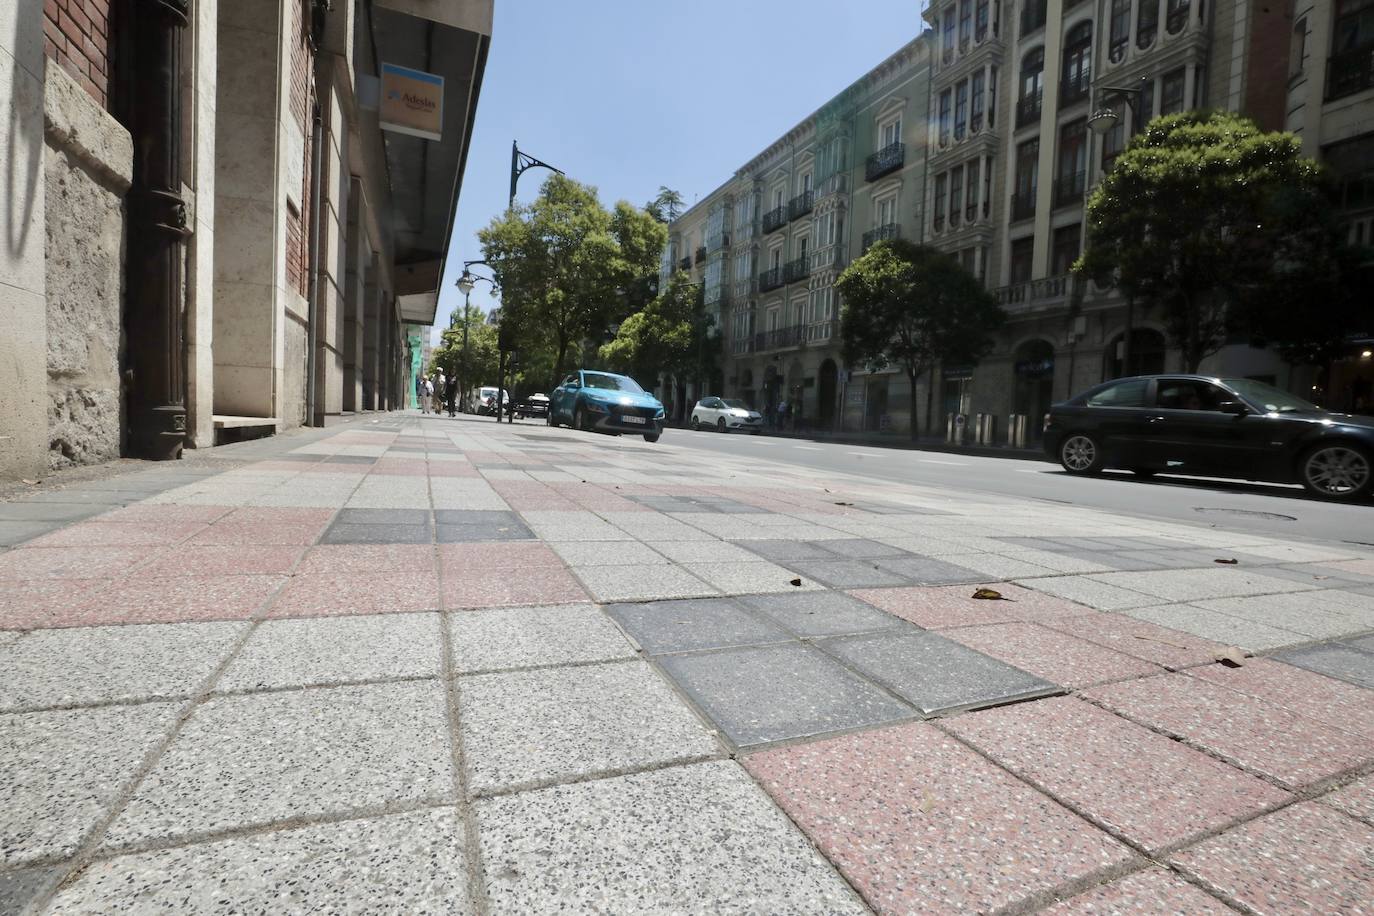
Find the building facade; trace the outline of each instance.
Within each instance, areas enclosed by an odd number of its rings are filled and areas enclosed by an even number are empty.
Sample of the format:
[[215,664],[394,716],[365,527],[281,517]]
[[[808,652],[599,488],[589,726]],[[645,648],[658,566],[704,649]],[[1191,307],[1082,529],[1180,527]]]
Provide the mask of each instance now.
[[[933,427],[951,415],[993,414],[1009,426],[1013,415],[1025,416],[1033,439],[1048,404],[1110,377],[1182,369],[1182,358],[1167,342],[1161,322],[1108,289],[1075,281],[1068,272],[1084,247],[1084,200],[1132,135],[1156,116],[1192,109],[1223,108],[1252,116],[1266,129],[1295,129],[1308,152],[1347,175],[1344,194],[1353,238],[1369,237],[1372,88],[1374,2],[1262,4],[1236,0],[937,0],[923,13],[933,33],[926,239],[959,258],[993,290],[1010,317],[991,354],[976,366],[942,366]],[[1256,377],[1310,394],[1313,374],[1284,365],[1272,352],[1237,342],[1204,361],[1200,371]],[[1105,106],[1118,116],[1112,129],[1100,135],[1089,128],[1089,115]]]
[[[129,456],[171,458],[245,428],[264,432],[322,422],[331,414],[402,407],[412,366],[406,324],[431,325],[490,37],[492,0],[19,0],[0,17],[0,154],[12,177],[0,190],[7,225],[0,282],[0,477],[36,476],[52,468]],[[408,96],[438,106],[429,122],[396,107]]]
[[904,377],[889,371],[870,376],[845,368],[839,346],[839,303],[834,284],[841,271],[874,241],[894,236],[920,240],[923,224],[930,54],[929,38],[922,36],[911,41],[745,163],[736,174],[672,222],[661,270],[663,283],[672,271],[685,271],[702,286],[705,307],[720,335],[722,372],[704,392],[685,387],[667,394],[679,409],[708,394],[740,398],[767,412],[786,402],[795,425],[823,429],[854,425],[899,429],[908,421],[910,397]]

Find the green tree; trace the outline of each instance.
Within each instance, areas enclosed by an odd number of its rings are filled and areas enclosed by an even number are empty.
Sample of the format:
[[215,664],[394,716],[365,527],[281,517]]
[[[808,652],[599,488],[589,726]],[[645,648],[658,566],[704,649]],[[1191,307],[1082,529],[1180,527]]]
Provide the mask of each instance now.
[[431,355],[431,367],[441,369],[449,377],[455,376],[469,389],[486,384],[495,384],[497,372],[497,329],[487,321],[487,317],[476,305],[468,305],[467,348],[464,347],[464,329],[460,307],[453,315],[454,326],[442,331],[440,344]]
[[697,374],[703,348],[704,318],[701,313],[699,287],[691,282],[687,274],[679,271],[670,278],[665,290],[642,309],[628,316],[622,321],[614,338],[600,348],[598,356],[610,368],[641,379],[656,377],[660,373],[689,376]]
[[1181,350],[1189,372],[1250,322],[1248,313],[1306,259],[1327,257],[1323,233],[1314,231],[1323,196],[1318,164],[1301,155],[1299,140],[1291,133],[1264,133],[1249,119],[1227,112],[1189,112],[1158,118],[1131,141],[1087,201],[1088,244],[1074,271],[1115,285],[1125,294],[1162,317],[1173,344]]
[[877,242],[842,273],[836,285],[844,301],[841,317],[841,339],[846,362],[875,371],[896,365],[903,370],[909,382],[912,417],[910,437],[918,438],[916,390],[918,379],[938,362],[976,363],[992,346],[990,334],[1005,322],[1005,313],[980,282],[951,256],[903,239]]
[[660,186],[657,195],[643,209],[661,223],[669,223],[676,219],[683,211],[684,201],[680,193],[665,186]]

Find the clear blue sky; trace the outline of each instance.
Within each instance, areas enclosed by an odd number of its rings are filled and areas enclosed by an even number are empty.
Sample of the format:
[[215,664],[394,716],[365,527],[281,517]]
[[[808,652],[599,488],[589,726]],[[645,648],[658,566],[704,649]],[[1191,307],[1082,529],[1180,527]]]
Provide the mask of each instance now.
[[[922,0],[495,0],[495,24],[450,253],[449,275],[440,296],[437,323],[462,304],[454,287],[461,261],[482,257],[475,233],[506,208],[511,141],[517,139],[522,150],[597,188],[604,205],[623,198],[642,206],[664,184],[680,192],[688,205],[726,180],[754,154],[920,32]],[[522,177],[517,197],[531,200],[547,172],[536,168]],[[472,301],[487,310],[492,305],[486,284],[476,286]]]

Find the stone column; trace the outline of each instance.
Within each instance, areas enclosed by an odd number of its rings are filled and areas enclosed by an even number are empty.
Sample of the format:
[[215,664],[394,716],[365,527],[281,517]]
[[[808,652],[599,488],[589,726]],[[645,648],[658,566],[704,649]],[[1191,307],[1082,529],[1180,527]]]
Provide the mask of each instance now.
[[361,379],[363,410],[379,410],[379,381],[380,299],[381,294],[377,284],[377,256],[370,253],[366,266],[363,285],[363,304],[364,312],[362,332],[363,341]]
[[342,410],[346,412],[362,409],[362,333],[364,297],[363,274],[365,267],[363,262],[364,246],[359,224],[361,181],[352,177],[348,196],[343,297],[343,344],[342,357],[343,373]]

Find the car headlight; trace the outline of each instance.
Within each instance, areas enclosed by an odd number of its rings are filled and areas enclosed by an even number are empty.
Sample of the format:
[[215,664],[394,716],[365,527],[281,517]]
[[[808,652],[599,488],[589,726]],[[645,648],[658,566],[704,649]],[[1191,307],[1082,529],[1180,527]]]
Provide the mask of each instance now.
[[738,418],[744,418],[748,417],[748,413],[743,410],[731,410],[731,415]]
[[655,414],[655,419],[662,419],[666,416],[664,408],[660,407],[657,410]]
[[589,399],[584,402],[586,407],[589,411],[603,413],[608,413],[608,407],[606,403],[597,400]]

